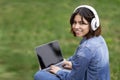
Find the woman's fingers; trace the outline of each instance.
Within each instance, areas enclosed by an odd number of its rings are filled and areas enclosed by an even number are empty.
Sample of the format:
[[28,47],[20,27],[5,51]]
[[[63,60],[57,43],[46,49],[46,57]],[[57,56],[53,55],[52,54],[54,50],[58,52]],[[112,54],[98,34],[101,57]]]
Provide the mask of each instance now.
[[69,61],[64,61],[63,63],[63,67],[67,69],[72,69],[72,63]]

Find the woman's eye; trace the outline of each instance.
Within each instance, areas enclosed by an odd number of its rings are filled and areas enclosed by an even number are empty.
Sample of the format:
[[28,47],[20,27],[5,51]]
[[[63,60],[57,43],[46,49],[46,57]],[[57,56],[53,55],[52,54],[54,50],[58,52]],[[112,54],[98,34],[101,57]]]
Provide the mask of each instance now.
[[80,21],[79,24],[82,25],[86,25],[88,24],[82,21]]
[[77,24],[78,23],[80,25],[86,25],[88,24],[82,21],[77,22],[75,21],[74,21],[73,24]]
[[84,23],[80,21],[79,24],[83,24]]
[[86,24],[84,22],[80,21],[79,24]]
[[75,20],[73,23],[74,24],[76,24]]

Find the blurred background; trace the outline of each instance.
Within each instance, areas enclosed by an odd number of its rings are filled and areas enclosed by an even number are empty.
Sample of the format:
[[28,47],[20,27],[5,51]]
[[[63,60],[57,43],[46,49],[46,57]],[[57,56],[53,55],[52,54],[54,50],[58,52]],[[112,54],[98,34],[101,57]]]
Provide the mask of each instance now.
[[35,73],[38,69],[38,61],[35,52],[35,47],[53,40],[59,40],[59,41],[62,51],[64,57],[67,58],[73,54],[79,42],[80,38],[73,37],[73,36],[70,32],[70,28],[69,19],[75,7],[76,7],[82,4],[87,4],[93,6],[97,11],[99,15],[102,27],[102,34],[106,41],[107,42],[110,54],[110,62],[111,80],[119,80],[120,78],[119,73],[120,75],[120,50],[119,52],[120,44],[120,8],[119,10],[120,4],[120,0],[0,0],[0,80],[33,80],[33,77]]

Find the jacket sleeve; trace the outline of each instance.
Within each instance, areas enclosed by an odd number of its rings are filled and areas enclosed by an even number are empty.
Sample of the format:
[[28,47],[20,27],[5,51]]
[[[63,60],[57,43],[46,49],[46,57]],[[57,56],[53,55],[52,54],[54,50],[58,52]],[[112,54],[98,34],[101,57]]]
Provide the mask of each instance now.
[[62,80],[83,80],[84,79],[86,70],[87,70],[90,59],[90,57],[89,52],[90,52],[88,48],[83,48],[85,49],[79,49],[77,50],[75,55],[73,56],[71,60],[72,64],[72,69],[70,73],[65,71],[61,70],[56,73],[57,76],[58,74],[58,77]]

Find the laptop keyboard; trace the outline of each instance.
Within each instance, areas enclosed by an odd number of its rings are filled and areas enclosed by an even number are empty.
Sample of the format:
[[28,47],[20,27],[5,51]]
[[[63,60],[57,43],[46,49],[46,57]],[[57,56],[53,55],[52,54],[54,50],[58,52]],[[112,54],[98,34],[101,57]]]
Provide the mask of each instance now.
[[[64,71],[71,72],[71,70],[65,69],[64,69],[62,65],[63,64],[63,60],[62,62],[55,64],[55,65],[59,67]],[[49,69],[51,68],[47,67],[49,68],[42,69],[45,70],[49,71]]]

